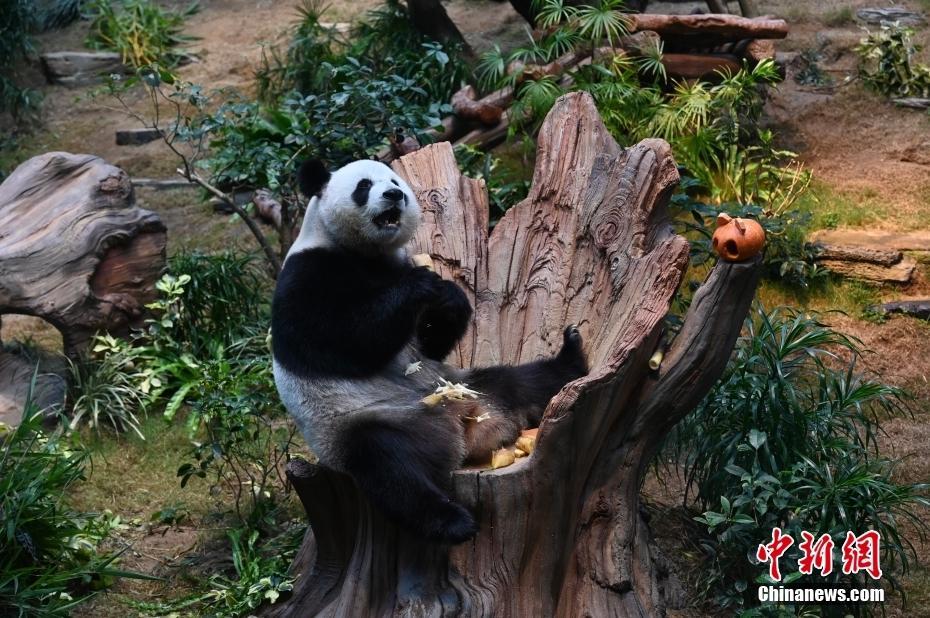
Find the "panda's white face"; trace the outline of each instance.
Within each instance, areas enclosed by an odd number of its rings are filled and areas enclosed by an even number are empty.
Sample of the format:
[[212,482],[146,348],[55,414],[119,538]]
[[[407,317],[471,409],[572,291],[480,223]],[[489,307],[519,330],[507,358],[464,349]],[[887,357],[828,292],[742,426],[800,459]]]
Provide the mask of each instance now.
[[375,254],[393,252],[404,246],[412,237],[420,221],[420,208],[409,186],[387,166],[377,161],[361,160],[347,164],[332,174],[319,195],[310,201],[300,235],[291,252],[308,248],[334,246]]

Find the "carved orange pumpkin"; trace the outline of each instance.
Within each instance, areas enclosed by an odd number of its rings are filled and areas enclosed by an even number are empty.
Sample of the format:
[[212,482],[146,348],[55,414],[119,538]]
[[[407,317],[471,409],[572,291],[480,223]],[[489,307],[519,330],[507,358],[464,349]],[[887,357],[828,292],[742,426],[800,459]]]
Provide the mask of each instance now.
[[756,256],[761,250],[765,243],[765,232],[761,225],[753,219],[734,218],[722,212],[717,219],[717,227],[712,239],[712,245],[720,257],[727,261],[742,261]]

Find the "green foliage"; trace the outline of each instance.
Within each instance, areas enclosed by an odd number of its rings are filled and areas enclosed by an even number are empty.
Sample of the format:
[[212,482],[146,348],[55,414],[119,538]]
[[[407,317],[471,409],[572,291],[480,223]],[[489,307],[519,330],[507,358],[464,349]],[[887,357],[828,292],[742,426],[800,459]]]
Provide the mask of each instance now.
[[145,374],[136,366],[138,356],[132,348],[110,335],[97,336],[93,349],[93,356],[77,363],[70,362],[71,376],[68,406],[70,409],[72,430],[83,424],[99,431],[103,423],[119,431],[133,430],[141,437],[138,414],[143,413],[147,399],[138,386]]
[[807,212],[796,209],[773,210],[753,204],[730,203],[716,204],[695,199],[691,194],[696,187],[700,190],[700,186],[692,179],[685,177],[682,182],[682,190],[671,197],[671,204],[682,216],[676,217],[676,224],[691,242],[692,265],[703,265],[717,258],[710,241],[716,228],[716,217],[723,212],[735,217],[756,219],[766,231],[764,262],[764,275],[770,279],[781,280],[792,285],[807,287],[826,276],[827,272],[815,263],[816,251],[807,241],[807,235],[810,229],[811,215]]
[[40,93],[19,84],[15,71],[18,64],[34,53],[33,43],[30,34],[38,26],[33,5],[29,0],[0,0],[0,58],[3,58],[3,65],[0,69],[0,112],[9,112],[18,117],[35,110],[40,100]]
[[509,209],[527,196],[530,186],[529,180],[518,176],[512,172],[505,170],[501,160],[492,154],[484,152],[466,144],[462,144],[455,147],[455,154],[458,165],[464,175],[474,178],[480,178],[484,180],[488,193],[490,205],[490,217],[493,223]]
[[292,590],[294,577],[288,573],[288,569],[296,554],[306,530],[304,525],[291,524],[281,534],[263,540],[257,531],[246,528],[231,529],[228,534],[231,544],[234,572],[232,576],[218,574],[209,578],[208,590],[173,602],[141,603],[133,604],[143,615],[158,616],[175,616],[182,612],[186,615],[210,616],[216,618],[235,618],[255,614],[254,610],[264,603],[275,604],[282,593]]
[[283,473],[283,466],[289,458],[296,430],[294,425],[283,421],[284,414],[278,398],[267,356],[245,356],[232,360],[219,360],[207,364],[196,394],[192,397],[188,426],[196,439],[190,461],[181,465],[177,472],[184,487],[192,477],[211,477],[213,485],[223,485],[234,496],[236,514],[240,522],[250,529],[273,523],[274,510],[287,490],[287,483]]
[[[404,6],[395,0],[390,0],[381,7],[369,12],[366,19],[355,26],[349,42],[331,27],[322,25],[320,20],[327,7],[319,0],[306,0],[299,10],[299,21],[286,52],[274,47],[266,50],[256,78],[260,102],[273,105],[296,93],[324,97],[342,90],[347,83],[371,77],[397,76],[411,82],[423,91],[410,98],[408,105],[427,105],[448,102],[464,77],[464,65],[459,59],[460,49],[446,48],[419,33],[412,25]],[[410,132],[429,127],[407,127]]]
[[68,505],[64,497],[74,485],[83,480],[88,460],[87,452],[71,443],[60,429],[50,434],[43,427],[44,415],[27,403],[20,425],[14,429],[4,428],[0,440],[0,613],[4,616],[67,616],[73,608],[112,582],[114,577],[133,575],[116,570],[113,565],[118,555],[99,553],[99,546],[112,530],[120,525],[119,520],[109,515],[79,512]]
[[305,0],[298,8],[298,21],[286,51],[275,46],[263,47],[261,64],[255,75],[258,99],[266,103],[274,103],[285,94],[295,90],[299,92],[316,92],[326,88],[325,74],[319,68],[324,61],[335,65],[339,59],[337,48],[344,43],[335,29],[322,25],[320,20],[327,7],[322,0]]
[[200,9],[196,1],[183,11],[164,10],[151,0],[91,0],[87,6],[87,14],[92,20],[85,44],[94,49],[112,50],[121,54],[124,62],[137,68],[155,64],[170,67],[175,66],[189,54],[179,48],[195,39],[182,33],[184,21]]
[[872,32],[855,48],[859,58],[859,74],[865,84],[874,91],[889,97],[930,97],[930,66],[916,62],[915,58],[920,49],[912,40],[913,30],[899,25],[885,23],[878,32]]
[[[705,526],[707,534],[701,541],[709,565],[703,576],[703,593],[725,607],[741,608],[756,604],[750,573],[759,574],[758,582],[768,582],[766,569],[757,564],[747,573],[747,561],[776,525],[800,540],[800,530],[831,535],[839,549],[848,529],[858,534],[872,528],[882,534],[882,567],[891,586],[897,587],[896,572],[907,570],[913,550],[900,534],[905,521],[923,531],[928,526],[918,515],[918,508],[929,505],[925,485],[897,484],[893,479],[894,461],[878,456],[875,441],[881,415],[906,413],[903,391],[859,375],[855,366],[862,351],[860,343],[821,324],[815,317],[783,309],[767,313],[760,310],[755,321],[747,321],[747,334],[741,338],[724,378],[675,432],[678,449],[685,459],[688,484],[697,488],[697,504],[704,513],[696,520]],[[852,584],[854,580],[837,569],[824,580],[818,573],[810,581]],[[823,606],[823,615],[843,615],[863,608]],[[789,566],[798,558],[797,545],[781,561]]]
[[160,298],[146,306],[154,316],[146,319],[146,328],[135,331],[130,342],[104,334],[96,337],[92,358],[73,366],[72,427],[86,422],[95,429],[104,418],[116,429],[131,428],[139,433],[137,415],[157,402],[164,404],[164,418],[172,420],[192,390],[201,387],[207,366],[212,362],[223,362],[228,356],[241,354],[243,346],[250,345],[260,348],[265,337],[267,314],[267,292],[254,268],[251,258],[230,253],[211,255],[199,253],[182,253],[172,259],[168,268],[179,275],[166,274],[156,285]]
[[79,18],[83,0],[46,0],[40,4],[42,5],[38,14],[39,30],[46,31],[55,28],[63,27]]

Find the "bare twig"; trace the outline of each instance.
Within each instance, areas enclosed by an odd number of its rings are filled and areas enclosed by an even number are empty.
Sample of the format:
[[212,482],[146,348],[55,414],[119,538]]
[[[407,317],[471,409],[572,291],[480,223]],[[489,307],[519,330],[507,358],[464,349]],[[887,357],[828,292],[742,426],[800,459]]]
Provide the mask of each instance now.
[[272,271],[272,275],[276,278],[281,268],[281,261],[274,251],[260,227],[255,221],[231,196],[212,185],[189,167],[187,169],[177,168],[177,173],[184,178],[206,190],[225,204],[243,220],[262,249]]

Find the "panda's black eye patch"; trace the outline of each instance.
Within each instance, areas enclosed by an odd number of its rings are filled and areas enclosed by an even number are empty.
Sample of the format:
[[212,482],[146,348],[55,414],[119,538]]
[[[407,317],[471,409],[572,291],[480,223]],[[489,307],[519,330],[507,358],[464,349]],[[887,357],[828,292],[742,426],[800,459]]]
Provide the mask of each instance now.
[[372,186],[371,180],[367,179],[363,179],[358,182],[356,187],[352,194],[352,198],[356,205],[360,207],[367,204],[370,190]]
[[392,179],[391,181],[395,186],[399,186],[399,184],[396,180]]

